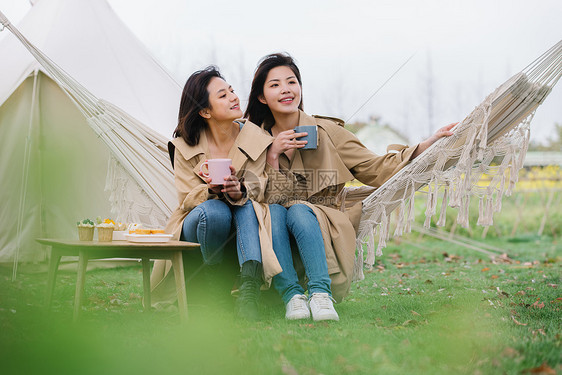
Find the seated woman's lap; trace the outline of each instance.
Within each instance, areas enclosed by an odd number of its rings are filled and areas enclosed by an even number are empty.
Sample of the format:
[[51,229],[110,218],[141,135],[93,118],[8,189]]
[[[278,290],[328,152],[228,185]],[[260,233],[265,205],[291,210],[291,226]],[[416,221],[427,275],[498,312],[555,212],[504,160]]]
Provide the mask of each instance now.
[[245,262],[254,260],[261,263],[261,247],[259,235],[259,225],[255,211],[251,200],[247,200],[244,205],[237,205],[232,207],[233,217],[233,223],[236,228],[236,239],[238,256],[240,267]]
[[[286,227],[287,209],[279,204],[270,204],[269,207],[271,219],[272,227],[272,237],[274,242],[279,241],[283,241],[283,244],[285,244],[285,240],[288,244],[289,238],[288,232]],[[275,248],[275,242],[274,245]]]
[[196,242],[200,244],[204,263],[209,265],[221,263],[225,246],[228,243],[231,232],[232,220],[231,208],[225,202],[214,199],[208,200],[200,204],[191,211],[189,213],[184,220],[181,236],[181,240],[192,242]]
[[303,245],[306,241],[315,240],[323,246],[322,235],[317,218],[312,208],[304,204],[295,204],[287,209],[287,217],[286,221],[289,232],[293,235],[299,245]]

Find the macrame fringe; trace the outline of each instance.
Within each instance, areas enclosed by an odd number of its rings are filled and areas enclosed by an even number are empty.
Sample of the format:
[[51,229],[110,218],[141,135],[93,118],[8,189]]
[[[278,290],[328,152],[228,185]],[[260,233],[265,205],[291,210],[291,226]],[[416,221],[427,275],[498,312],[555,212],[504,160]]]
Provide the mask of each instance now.
[[397,237],[402,236],[404,228],[404,219],[406,207],[405,206],[405,202],[406,201],[402,200],[399,204],[398,215],[396,221],[396,228],[394,232],[394,236]]
[[[408,213],[407,216],[405,231],[406,233],[410,233],[411,231],[412,223],[414,222],[415,218],[415,204],[414,206],[415,201],[414,196],[415,198],[415,190],[416,189],[412,188],[409,199]],[[413,187],[413,183],[412,181],[412,185]]]
[[110,193],[109,200],[111,204],[111,212],[114,218],[119,222],[134,223],[139,223],[149,227],[154,227],[161,228],[165,226],[167,221],[167,216],[153,204],[152,200],[148,196],[125,170],[119,165],[118,161],[111,157],[109,161],[105,190]]
[[353,276],[352,280],[355,281],[359,281],[364,279],[365,278],[363,270],[363,265],[364,261],[363,260],[364,254],[363,247],[364,243],[359,239],[356,239],[356,246],[357,252],[356,257],[354,263],[353,272]]
[[375,259],[375,244],[374,246],[376,233],[379,228],[378,224],[370,234],[369,234],[367,242],[367,256],[365,262],[365,263],[368,267],[372,267],[374,265]]
[[382,256],[382,249],[387,246],[386,245],[386,240],[387,240],[389,236],[390,216],[387,216],[385,212],[381,219],[381,223],[379,233],[379,240],[376,253],[376,256]]
[[[477,224],[487,226],[493,224],[493,214],[501,209],[501,203],[503,196],[509,193],[517,181],[517,172],[522,165],[528,142],[528,122],[512,133],[520,135],[508,147],[495,145],[487,146],[487,132],[481,131],[473,131],[474,139],[472,143],[474,152],[469,152],[464,148],[456,168],[448,173],[432,172],[426,183],[427,189],[427,196],[424,225],[429,228],[432,217],[436,214],[438,201],[441,201],[440,212],[436,226],[444,226],[446,222],[447,206],[458,209],[457,223],[466,229],[469,225],[470,196],[479,193],[479,208]],[[393,208],[397,210],[395,236],[399,236],[411,232],[412,224],[415,219],[415,192],[420,183],[420,179],[411,179],[404,190],[404,196],[397,201],[377,202],[376,209],[380,212],[379,220],[369,226],[373,229],[365,241],[357,241],[358,257],[354,265],[354,278],[364,277],[362,270],[363,246],[366,245],[367,253],[363,266],[370,267],[374,265],[376,257],[382,256],[382,250],[386,245],[389,238],[390,216],[387,212],[387,207],[393,204]],[[490,186],[484,188],[477,185],[480,178],[483,173],[495,175]],[[493,167],[489,165],[494,155],[504,153],[504,161],[499,167]],[[489,118],[489,107],[478,114],[485,118]],[[376,253],[374,249],[374,240],[378,230],[378,239]],[[440,200],[438,196],[443,191]],[[467,166],[463,169],[459,166]],[[491,171],[495,168],[495,174]]]
[[494,212],[493,207],[494,207],[493,202],[493,196],[488,196],[486,200],[486,205],[485,212],[484,221],[482,225],[485,226],[489,226],[493,225],[493,216]]
[[443,199],[442,197],[440,215],[438,221],[436,224],[437,226],[441,227],[445,226],[446,222],[446,213],[447,209],[448,201],[449,188],[448,187],[444,189]]
[[[424,227],[429,228],[431,223],[431,217],[435,214],[436,210],[437,198],[437,184],[433,181],[428,184],[428,194],[426,204],[425,218]],[[432,189],[432,185],[434,185],[433,187]]]

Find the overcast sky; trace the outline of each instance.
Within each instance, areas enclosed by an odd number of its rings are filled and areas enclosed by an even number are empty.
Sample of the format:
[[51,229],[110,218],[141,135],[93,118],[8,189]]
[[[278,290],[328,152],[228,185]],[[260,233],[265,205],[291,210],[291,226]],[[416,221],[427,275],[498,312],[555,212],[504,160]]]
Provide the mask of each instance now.
[[[490,93],[508,78],[521,70],[562,38],[562,1],[550,0],[533,2],[516,0],[429,1],[409,0],[378,1],[374,0],[309,0],[273,2],[247,0],[231,1],[149,0],[107,0],[113,9],[182,85],[191,73],[210,64],[218,65],[230,83],[234,86],[245,105],[255,67],[261,57],[271,52],[287,51],[296,58],[302,73],[305,110],[309,113],[340,117],[347,121],[364,121],[374,115],[409,135],[412,143],[418,141],[437,128],[451,122],[461,120]],[[562,82],[538,110],[532,125],[532,139],[543,140],[552,135],[554,123],[562,123]],[[0,8],[16,25],[30,7],[28,0],[0,0]],[[380,90],[381,85],[411,57],[405,66]],[[434,117],[428,116],[430,106]]]

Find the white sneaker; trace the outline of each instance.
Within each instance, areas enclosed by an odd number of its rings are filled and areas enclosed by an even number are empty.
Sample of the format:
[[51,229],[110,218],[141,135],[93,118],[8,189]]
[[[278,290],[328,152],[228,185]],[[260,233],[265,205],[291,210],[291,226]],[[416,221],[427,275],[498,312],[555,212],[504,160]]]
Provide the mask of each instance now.
[[291,299],[286,306],[286,313],[285,318],[289,320],[310,319],[310,311],[307,302],[307,297],[302,294],[295,294]]
[[330,320],[339,321],[339,317],[333,306],[333,298],[327,293],[313,293],[309,300],[309,305],[312,315],[314,321],[319,321]]

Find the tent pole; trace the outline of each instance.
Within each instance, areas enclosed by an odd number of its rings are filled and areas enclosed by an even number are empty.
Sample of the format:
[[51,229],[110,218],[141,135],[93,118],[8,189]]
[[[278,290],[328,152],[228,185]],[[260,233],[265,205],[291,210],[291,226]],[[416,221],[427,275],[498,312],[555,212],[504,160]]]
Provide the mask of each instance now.
[[27,195],[27,190],[29,170],[31,147],[32,139],[31,141],[35,110],[37,93],[38,79],[38,70],[36,69],[33,74],[34,74],[33,87],[28,130],[25,143],[24,164],[24,172],[22,176],[20,195],[20,200],[17,224],[16,247],[13,264],[12,282],[16,280],[19,260],[19,255],[21,247],[21,242],[24,214],[25,206]]

